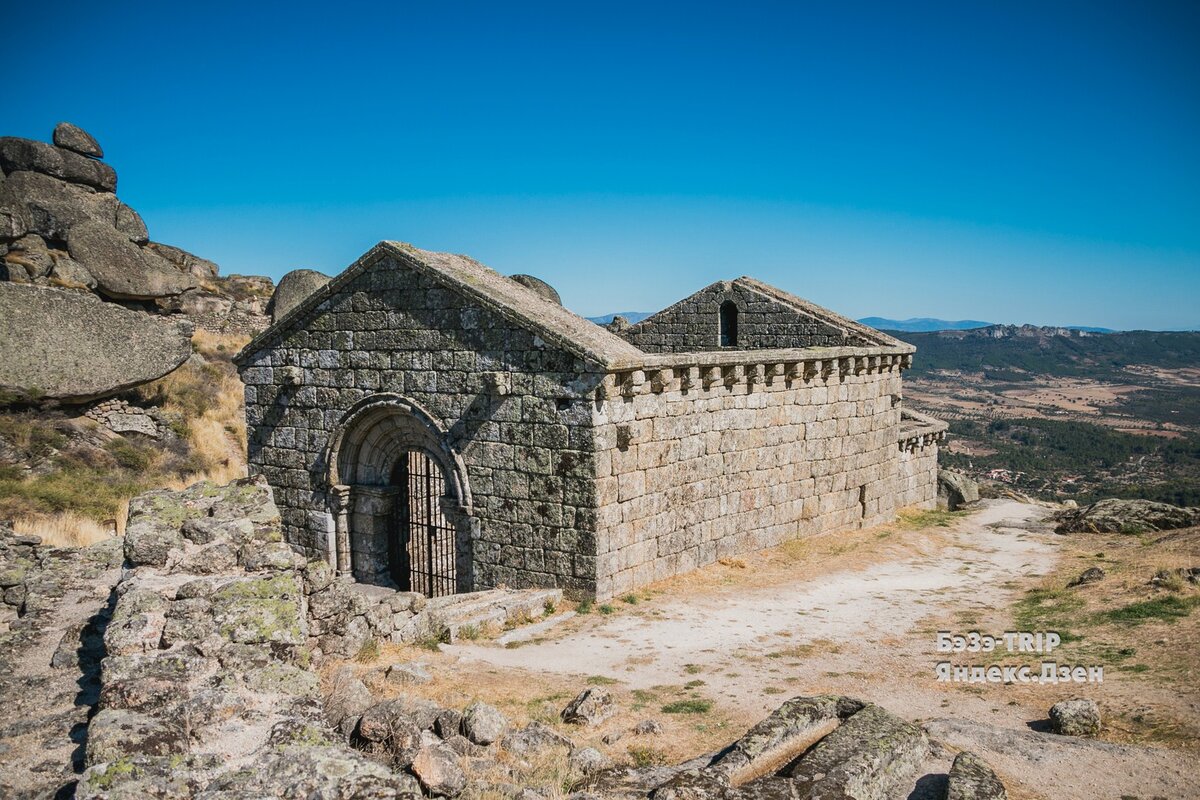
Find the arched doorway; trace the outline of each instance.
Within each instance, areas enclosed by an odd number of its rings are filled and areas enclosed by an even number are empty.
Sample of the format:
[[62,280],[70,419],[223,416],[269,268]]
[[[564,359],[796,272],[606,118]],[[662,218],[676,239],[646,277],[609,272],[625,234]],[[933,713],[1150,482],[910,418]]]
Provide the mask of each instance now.
[[463,463],[449,443],[446,432],[429,413],[411,401],[397,395],[379,394],[360,402],[344,415],[329,445],[329,494],[335,515],[330,560],[340,574],[351,574],[358,581],[437,596],[472,590],[471,549],[475,527]]

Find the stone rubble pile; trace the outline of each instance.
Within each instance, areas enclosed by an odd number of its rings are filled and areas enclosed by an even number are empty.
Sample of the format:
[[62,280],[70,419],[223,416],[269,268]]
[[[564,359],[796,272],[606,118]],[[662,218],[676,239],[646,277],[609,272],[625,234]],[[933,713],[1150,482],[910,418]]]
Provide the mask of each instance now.
[[98,423],[114,433],[125,435],[135,433],[155,439],[169,439],[175,436],[171,423],[162,412],[155,408],[143,408],[118,398],[110,398],[93,404],[85,411],[84,416]]

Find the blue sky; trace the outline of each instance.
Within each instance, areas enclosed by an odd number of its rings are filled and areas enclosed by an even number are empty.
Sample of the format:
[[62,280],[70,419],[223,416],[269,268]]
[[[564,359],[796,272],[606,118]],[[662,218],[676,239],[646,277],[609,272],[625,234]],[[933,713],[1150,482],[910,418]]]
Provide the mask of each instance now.
[[554,283],[569,308],[585,314],[657,309],[714,280],[748,273],[847,314],[1154,328],[1200,327],[1200,3],[1182,3],[710,4],[586,3],[90,4],[6,4],[6,30],[25,32],[7,46],[2,134],[47,139],[55,122],[69,119],[96,134],[120,177],[119,195],[142,213],[154,238],[216,260],[225,273],[281,274],[298,266],[336,273],[381,238],[469,254],[505,273],[528,272]]

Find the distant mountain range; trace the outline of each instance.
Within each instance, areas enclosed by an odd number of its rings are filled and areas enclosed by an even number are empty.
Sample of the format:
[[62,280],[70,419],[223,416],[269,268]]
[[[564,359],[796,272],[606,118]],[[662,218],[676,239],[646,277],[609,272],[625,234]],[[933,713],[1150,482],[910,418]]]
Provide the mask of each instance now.
[[931,318],[912,318],[904,320],[897,320],[873,316],[859,319],[858,322],[862,323],[874,328],[910,332],[924,332],[946,330],[964,330],[988,327],[995,323],[973,320],[963,320],[953,321]]
[[606,325],[612,321],[615,316],[621,316],[626,318],[632,325],[650,316],[652,312],[646,312],[626,311],[594,317],[586,318],[593,322],[602,325]]
[[[896,320],[878,317],[868,317],[857,320],[876,329],[909,332],[929,332],[955,330],[969,330],[996,326],[996,323],[973,320],[964,320],[952,321],[933,318],[912,318],[905,320]],[[1065,329],[1095,333],[1113,333],[1113,329],[1089,326],[1065,325],[1067,326],[1057,326]]]
[[[933,318],[914,318],[898,320],[872,316],[857,320],[875,329],[908,332],[926,332],[968,330],[995,327],[996,323],[974,320],[963,320],[951,321]],[[615,316],[625,317],[632,325],[650,316],[652,312],[626,311],[587,318],[593,322],[603,325],[610,323]],[[1112,329],[1097,327],[1067,325],[1060,327],[1072,330],[1096,333],[1112,333]]]

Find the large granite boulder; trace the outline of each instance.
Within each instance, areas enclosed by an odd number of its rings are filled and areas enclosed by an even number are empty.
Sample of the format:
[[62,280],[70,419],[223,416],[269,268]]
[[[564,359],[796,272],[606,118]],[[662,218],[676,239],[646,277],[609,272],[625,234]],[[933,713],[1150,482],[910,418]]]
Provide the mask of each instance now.
[[556,290],[548,283],[534,276],[523,274],[516,274],[508,277],[509,279],[533,291],[544,299],[548,300],[558,305],[562,305],[560,296]]
[[12,221],[0,225],[11,231],[10,239],[29,231],[50,240],[65,241],[72,227],[84,221],[92,221],[111,227],[115,226],[119,202],[114,194],[94,191],[39,173],[27,171],[17,171],[9,174],[0,186],[0,210]]
[[332,278],[313,270],[302,269],[292,271],[283,276],[276,287],[271,302],[272,323],[277,322],[289,312],[302,303],[305,299],[328,283]]
[[12,392],[35,398],[79,401],[110,395],[157,378],[175,369],[191,355],[191,325],[164,321],[99,300],[87,294],[0,281],[0,354],[0,391]]
[[96,158],[103,158],[103,151],[94,137],[76,125],[66,122],[59,122],[53,132],[53,143],[57,146],[85,156]]
[[0,137],[0,167],[6,174],[17,171],[33,171],[78,184],[109,192],[115,191],[117,183],[115,170],[107,164],[66,149],[38,141],[14,137]]
[[191,275],[196,278],[210,280],[217,278],[219,271],[218,265],[210,261],[196,256],[180,248],[155,242],[148,242],[147,248],[171,263],[180,271]]
[[1183,507],[1143,500],[1104,499],[1083,508],[1062,510],[1050,518],[1057,523],[1055,530],[1060,534],[1084,532],[1101,533],[1139,533],[1178,529],[1200,525],[1200,507]]
[[84,222],[71,228],[67,241],[71,258],[82,264],[96,280],[100,291],[110,297],[118,299],[151,299],[177,295],[198,285],[196,280],[174,268],[171,264],[150,251],[140,248],[114,227],[95,222]]
[[939,508],[953,511],[977,503],[980,498],[978,484],[962,473],[941,469],[937,473],[937,500]]

